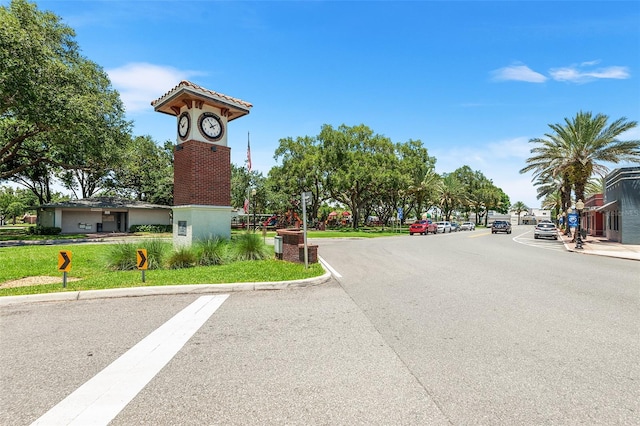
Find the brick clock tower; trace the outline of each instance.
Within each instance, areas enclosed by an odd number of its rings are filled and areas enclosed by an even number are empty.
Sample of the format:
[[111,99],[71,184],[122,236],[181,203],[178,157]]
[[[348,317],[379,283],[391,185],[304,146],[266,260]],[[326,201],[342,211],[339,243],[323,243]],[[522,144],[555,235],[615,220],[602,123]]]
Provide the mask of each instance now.
[[252,105],[244,101],[206,89],[187,81],[183,81],[167,93],[151,103],[155,111],[165,113],[176,117],[177,135],[177,143],[174,153],[174,183],[173,236],[174,246],[190,246],[194,240],[215,236],[230,238],[231,232],[231,170],[230,149],[227,145],[227,126],[230,121],[249,114]]

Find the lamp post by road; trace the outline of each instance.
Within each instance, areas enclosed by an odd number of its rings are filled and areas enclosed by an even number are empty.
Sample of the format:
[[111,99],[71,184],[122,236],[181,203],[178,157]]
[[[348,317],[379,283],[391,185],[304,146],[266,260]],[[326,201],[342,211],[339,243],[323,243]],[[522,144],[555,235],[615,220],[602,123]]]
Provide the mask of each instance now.
[[251,194],[253,198],[253,230],[255,233],[256,229],[256,197],[255,197],[257,192],[255,188],[254,187],[251,191]]
[[578,213],[578,222],[577,229],[576,244],[575,248],[578,249],[583,249],[583,244],[581,232],[581,213],[584,208],[584,204],[580,198],[576,203],[575,207]]

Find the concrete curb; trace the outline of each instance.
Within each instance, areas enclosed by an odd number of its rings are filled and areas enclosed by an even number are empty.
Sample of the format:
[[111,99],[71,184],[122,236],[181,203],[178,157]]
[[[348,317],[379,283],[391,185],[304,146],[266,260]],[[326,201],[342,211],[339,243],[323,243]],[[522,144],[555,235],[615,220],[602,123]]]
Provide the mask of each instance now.
[[224,293],[243,291],[281,290],[305,287],[323,284],[330,280],[332,274],[325,269],[325,273],[320,276],[306,279],[276,282],[238,283],[222,284],[198,284],[137,287],[113,289],[50,293],[43,294],[0,297],[0,307],[28,303],[35,303],[100,299],[165,295],[191,294]]
[[621,259],[630,260],[640,261],[640,255],[636,253],[629,252],[629,253],[617,251],[594,250],[590,249],[575,249],[575,243],[567,242],[566,239],[562,238],[563,245],[567,251],[575,253],[608,257],[612,257]]

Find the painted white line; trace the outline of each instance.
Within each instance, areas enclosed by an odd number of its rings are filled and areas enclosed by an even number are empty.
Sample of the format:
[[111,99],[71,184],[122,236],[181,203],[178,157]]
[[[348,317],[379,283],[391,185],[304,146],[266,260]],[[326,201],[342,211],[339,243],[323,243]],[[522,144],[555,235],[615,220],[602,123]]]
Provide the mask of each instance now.
[[323,258],[319,256],[319,259],[322,264],[333,276],[337,278],[341,278],[343,276],[340,274],[326,262]]
[[31,425],[107,425],[146,385],[173,357],[230,295],[221,295],[203,296],[199,298],[149,335],[91,379],[72,393],[37,420]]

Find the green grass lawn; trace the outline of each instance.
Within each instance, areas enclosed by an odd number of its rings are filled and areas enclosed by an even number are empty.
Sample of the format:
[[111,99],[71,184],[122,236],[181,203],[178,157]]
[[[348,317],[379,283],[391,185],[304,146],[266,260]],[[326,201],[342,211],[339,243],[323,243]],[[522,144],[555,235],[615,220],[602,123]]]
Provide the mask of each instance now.
[[61,239],[59,240],[68,239],[86,238],[86,234],[74,234],[52,235],[34,235],[28,234],[28,229],[31,225],[27,226],[17,225],[16,227],[10,226],[0,228],[0,241],[11,241],[15,240],[30,241],[46,240]]
[[[33,285],[10,288],[0,288],[0,296],[34,294],[64,291],[73,291],[141,286],[154,286],[188,284],[205,284],[296,280],[318,276],[325,273],[320,264],[311,264],[307,270],[304,265],[274,260],[248,261],[230,263],[225,265],[176,269],[147,270],[145,274],[145,283],[142,283],[141,271],[112,271],[107,268],[108,251],[112,244],[70,244],[54,245],[30,245],[0,248],[0,283],[31,277],[47,276],[59,278],[59,282],[53,284]],[[329,238],[369,238],[395,236],[402,234],[387,228],[374,228],[355,230],[348,228],[322,231],[309,230],[307,236],[314,239]],[[17,240],[59,240],[77,238],[86,238],[85,234],[46,236],[28,235],[25,229],[0,229],[0,241]],[[58,254],[62,250],[72,251],[72,268],[67,274],[68,279],[66,288],[62,288],[63,274],[57,270]],[[161,238],[171,238],[171,234],[142,234],[131,234],[136,237]],[[269,230],[264,236],[265,241],[270,242],[277,233]]]
[[[282,281],[308,278],[321,275],[325,272],[319,264],[311,264],[307,270],[304,265],[274,260],[250,261],[236,262],[224,265],[170,270],[148,270],[145,274],[145,283],[141,283],[141,271],[109,271],[106,266],[106,258],[110,244],[70,244],[53,246],[43,245],[0,248],[0,283],[28,277],[43,276],[60,277],[60,283],[10,288],[0,288],[0,296],[45,293],[63,291],[72,291],[143,286],[155,286],[181,284],[205,284],[274,281]],[[58,254],[60,250],[69,250],[72,254],[72,267],[68,274],[67,289],[62,289],[63,273],[57,271]],[[81,278],[72,282],[71,278]]]

